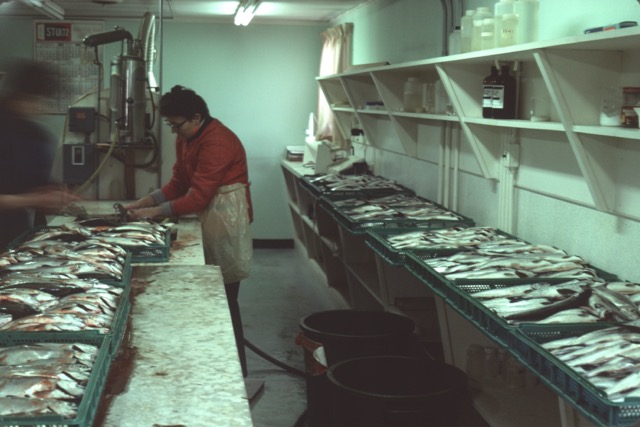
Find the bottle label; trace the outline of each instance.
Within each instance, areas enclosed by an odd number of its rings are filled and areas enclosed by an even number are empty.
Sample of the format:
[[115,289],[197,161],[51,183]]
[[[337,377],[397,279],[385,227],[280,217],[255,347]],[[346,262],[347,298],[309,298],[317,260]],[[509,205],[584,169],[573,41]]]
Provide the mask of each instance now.
[[482,107],[485,108],[491,108],[493,104],[493,95],[494,87],[490,85],[483,85],[483,92]]
[[503,109],[504,107],[504,85],[495,85],[494,87],[493,85],[492,107],[494,109]]

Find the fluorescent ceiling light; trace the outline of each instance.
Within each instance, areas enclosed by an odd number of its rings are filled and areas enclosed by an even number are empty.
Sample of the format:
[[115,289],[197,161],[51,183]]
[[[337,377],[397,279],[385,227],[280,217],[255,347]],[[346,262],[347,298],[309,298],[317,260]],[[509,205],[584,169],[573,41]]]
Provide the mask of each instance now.
[[60,20],[64,19],[65,10],[62,7],[50,0],[22,0],[22,2],[36,9],[47,16],[51,18]]
[[253,18],[258,7],[260,3],[260,0],[241,0],[238,5],[235,16],[234,20],[234,24],[240,26],[247,26]]

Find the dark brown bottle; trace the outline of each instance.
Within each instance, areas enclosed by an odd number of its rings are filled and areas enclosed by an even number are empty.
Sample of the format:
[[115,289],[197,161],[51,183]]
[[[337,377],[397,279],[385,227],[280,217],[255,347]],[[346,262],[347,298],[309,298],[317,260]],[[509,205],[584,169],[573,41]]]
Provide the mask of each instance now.
[[492,113],[493,93],[495,81],[498,76],[498,70],[496,66],[491,66],[491,74],[483,80],[482,103],[482,118],[492,118]]
[[493,119],[514,119],[516,116],[516,82],[514,77],[509,74],[509,65],[502,65],[500,73],[496,79],[494,86],[492,108]]

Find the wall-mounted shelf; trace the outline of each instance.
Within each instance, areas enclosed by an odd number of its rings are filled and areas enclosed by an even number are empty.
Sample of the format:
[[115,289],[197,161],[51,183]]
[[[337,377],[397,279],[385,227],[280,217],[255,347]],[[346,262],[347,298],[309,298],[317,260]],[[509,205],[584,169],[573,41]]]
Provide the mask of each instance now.
[[[414,157],[420,154],[420,144],[440,144],[436,126],[444,127],[447,123],[458,123],[477,162],[480,173],[487,179],[499,179],[506,135],[513,135],[513,131],[549,133],[544,139],[556,140],[568,146],[587,190],[589,200],[579,200],[606,212],[623,212],[633,215],[619,200],[629,199],[617,193],[623,190],[615,182],[616,171],[632,162],[628,157],[611,149],[612,145],[640,141],[640,129],[627,129],[619,127],[604,127],[599,125],[601,89],[606,86],[640,86],[640,28],[629,28],[615,31],[589,34],[425,60],[358,70],[337,75],[318,77],[318,82],[328,98],[335,98],[340,87],[358,118],[369,142],[374,147]],[[514,120],[496,120],[483,118],[481,100],[482,81],[489,74],[490,66],[497,63],[508,65],[519,72],[519,88],[518,117]],[[403,111],[404,84],[412,76],[431,87],[439,81],[443,86],[454,114],[450,115]],[[530,101],[534,96],[549,99],[551,121],[530,122]],[[382,101],[385,110],[365,110],[364,105],[370,101]],[[350,138],[350,128],[346,124],[347,117],[342,117],[344,137]],[[348,110],[342,105],[333,109],[339,116]]]

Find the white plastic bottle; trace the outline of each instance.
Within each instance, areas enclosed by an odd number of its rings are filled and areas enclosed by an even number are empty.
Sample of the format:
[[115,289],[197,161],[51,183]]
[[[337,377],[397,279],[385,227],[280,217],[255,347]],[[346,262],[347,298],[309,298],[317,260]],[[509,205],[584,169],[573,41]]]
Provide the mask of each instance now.
[[423,84],[418,78],[414,77],[410,77],[405,83],[404,88],[404,111],[409,112],[418,112],[422,111],[423,105],[422,107],[423,95],[422,91],[423,89]]
[[518,20],[518,28],[516,32],[516,43],[526,43],[536,41],[538,38],[538,24],[539,0],[516,0],[514,3],[514,13]]
[[461,53],[461,30],[459,26],[456,26],[449,35],[448,50],[448,55],[453,55]]
[[471,47],[472,51],[476,51],[481,50],[481,36],[483,24],[484,19],[492,18],[493,16],[488,7],[478,7],[473,17],[473,24],[474,24],[472,36],[472,43]]
[[499,40],[501,36],[502,28],[503,17],[514,13],[514,0],[500,0],[494,4],[494,8],[495,30],[494,28],[495,41],[494,43],[496,47],[500,46],[500,42]]
[[465,15],[461,19],[461,53],[466,53],[471,51],[471,47],[473,28],[473,17],[476,11],[472,10],[466,10]]
[[496,47],[505,47],[514,45],[516,42],[518,26],[518,19],[515,14],[506,14],[501,17],[500,32],[497,36],[497,43]]
[[481,50],[491,49],[495,47],[495,40],[494,31],[495,27],[494,18],[485,18],[483,22],[481,34]]

